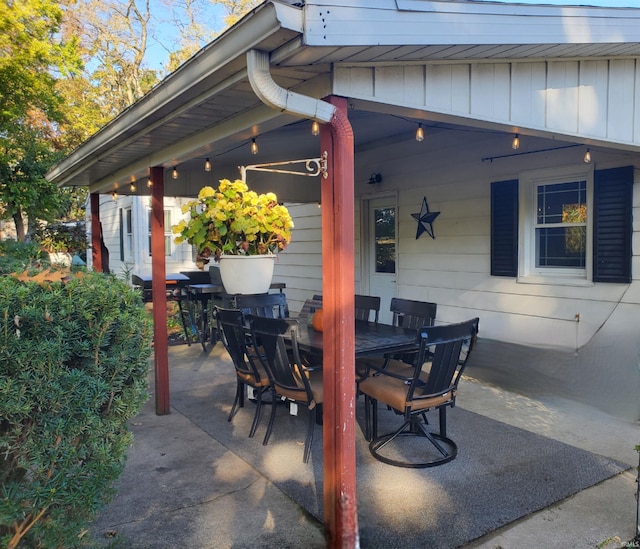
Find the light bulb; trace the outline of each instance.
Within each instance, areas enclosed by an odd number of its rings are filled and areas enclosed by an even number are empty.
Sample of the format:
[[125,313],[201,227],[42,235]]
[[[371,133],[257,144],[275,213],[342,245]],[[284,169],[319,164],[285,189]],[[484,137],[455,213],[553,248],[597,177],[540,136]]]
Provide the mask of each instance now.
[[134,183],[131,183],[130,186],[130,190],[135,193],[136,191],[136,187]]
[[174,180],[178,179],[178,172],[176,167],[174,165],[172,173],[172,177]]
[[147,187],[151,188],[153,184],[151,179],[148,179],[147,183]]
[[315,136],[319,135],[320,129],[319,123],[315,120],[312,123],[311,132],[313,136]]
[[420,123],[416,131],[415,137],[416,141],[421,142],[424,140],[424,130],[421,123]]
[[113,191],[112,194],[112,200],[117,200],[118,196],[117,192],[115,191]]
[[255,155],[258,153],[258,146],[256,142],[255,138],[252,139],[251,148],[251,153]]
[[587,148],[583,159],[585,163],[590,163],[591,161],[591,157],[590,150],[591,149]]
[[520,144],[519,135],[517,134],[516,133],[512,142],[512,148],[515,150],[519,149]]
[[206,159],[205,163],[204,168],[206,172],[210,172],[212,167],[211,168],[211,163],[209,158],[206,158]]

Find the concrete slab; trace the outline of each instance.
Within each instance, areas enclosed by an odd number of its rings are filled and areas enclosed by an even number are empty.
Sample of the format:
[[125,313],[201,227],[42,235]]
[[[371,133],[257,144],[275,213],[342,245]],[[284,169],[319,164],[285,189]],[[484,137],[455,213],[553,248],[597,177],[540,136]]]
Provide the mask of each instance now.
[[[158,549],[180,547],[199,549],[230,547],[299,547],[312,548],[324,546],[322,526],[246,462],[175,410],[167,416],[156,416],[153,396],[132,424],[134,441],[124,473],[119,482],[120,493],[92,525],[92,532],[105,546]],[[634,446],[640,443],[639,423],[610,416],[597,409],[551,394],[525,395],[470,376],[462,380],[458,402],[460,407],[626,463],[631,469],[639,461]],[[616,535],[624,542],[632,539],[635,532],[635,470],[630,470],[466,545],[470,548],[497,549],[552,547],[595,547]],[[220,344],[206,354],[199,345],[170,348],[170,389],[172,394],[190,389],[209,396],[212,385],[233,379],[233,366]],[[519,380],[519,388],[526,387],[526,380]],[[621,542],[606,547],[622,547]]]

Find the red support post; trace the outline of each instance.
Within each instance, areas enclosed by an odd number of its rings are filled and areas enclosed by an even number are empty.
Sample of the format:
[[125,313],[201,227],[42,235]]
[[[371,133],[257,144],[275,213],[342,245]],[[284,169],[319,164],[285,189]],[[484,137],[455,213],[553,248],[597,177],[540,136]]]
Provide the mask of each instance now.
[[321,126],[321,151],[328,153],[328,176],[321,184],[322,232],[323,317],[324,321],[323,344],[323,378],[324,394],[323,401],[324,503],[325,536],[328,548],[352,548],[359,547],[357,516],[355,442],[355,366],[354,343],[355,332],[354,307],[354,142],[352,129],[347,117],[347,101],[343,98],[332,96],[326,99],[337,108],[331,123]]
[[98,193],[90,193],[90,200],[91,226],[91,237],[92,267],[95,272],[102,272],[102,260],[101,233],[101,224],[99,206],[100,198]]
[[156,398],[156,415],[165,415],[170,413],[168,351],[166,280],[165,245],[164,212],[164,170],[162,166],[150,168],[151,194],[152,204],[150,225],[151,225],[152,286],[153,306],[154,338],[155,386]]

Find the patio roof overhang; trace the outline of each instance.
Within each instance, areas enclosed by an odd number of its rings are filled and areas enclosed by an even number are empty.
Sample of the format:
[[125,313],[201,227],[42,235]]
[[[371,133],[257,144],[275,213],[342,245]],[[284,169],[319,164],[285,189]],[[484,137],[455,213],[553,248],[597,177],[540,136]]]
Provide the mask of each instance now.
[[[203,164],[208,157],[213,164],[213,179],[237,177],[239,165],[319,156],[319,143],[303,119],[274,110],[263,103],[252,90],[247,71],[246,52],[253,49],[269,53],[273,79],[284,88],[317,99],[334,94],[335,66],[346,68],[414,65],[421,63],[484,63],[502,60],[576,59],[609,57],[631,58],[640,54],[640,10],[412,0],[379,0],[375,3],[353,0],[338,6],[324,0],[316,0],[301,6],[281,1],[266,1],[180,67],[46,174],[48,179],[60,186],[88,186],[92,193],[128,193],[130,183],[135,182],[138,195],[149,192],[144,182],[148,179],[150,166],[177,167],[181,175],[179,182],[165,176],[167,195],[194,196],[202,185]],[[380,122],[385,113],[399,113],[409,118],[467,125],[511,130],[490,120],[468,119],[354,99],[349,117],[354,130],[356,150],[370,142],[384,140],[404,131],[402,121],[387,118]],[[317,200],[318,189],[301,189],[284,176],[281,198],[286,201]],[[261,152],[257,158],[248,154],[250,141],[257,137]]]

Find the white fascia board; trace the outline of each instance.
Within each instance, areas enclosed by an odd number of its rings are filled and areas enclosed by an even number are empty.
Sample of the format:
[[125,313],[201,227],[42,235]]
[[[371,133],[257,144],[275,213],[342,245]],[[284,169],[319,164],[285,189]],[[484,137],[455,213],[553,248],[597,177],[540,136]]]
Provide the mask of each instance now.
[[428,1],[424,0],[350,0],[337,5],[321,0],[312,0],[305,5],[305,44],[312,46],[379,46],[420,45],[551,44],[614,43],[640,42],[640,8],[593,8],[589,7]]
[[[124,141],[122,137],[129,128],[139,126],[143,134],[153,125],[143,123],[193,86],[240,57],[244,66],[245,53],[266,38],[281,29],[302,33],[303,27],[302,9],[277,2],[266,2],[248,15],[195,55],[176,71],[168,76],[137,102],[130,107],[81,145],[62,161],[54,166],[46,175],[47,180],[61,186],[70,182],[75,174],[85,169],[106,154],[121,147]],[[208,98],[205,94],[198,98],[203,101]],[[212,88],[212,94],[218,88]]]

